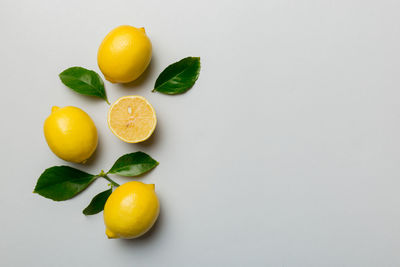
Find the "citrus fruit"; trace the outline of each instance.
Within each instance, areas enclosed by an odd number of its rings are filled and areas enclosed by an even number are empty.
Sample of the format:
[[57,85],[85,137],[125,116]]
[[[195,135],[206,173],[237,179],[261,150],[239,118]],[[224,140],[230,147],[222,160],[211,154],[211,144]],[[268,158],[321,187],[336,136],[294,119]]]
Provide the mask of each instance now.
[[124,25],[114,29],[106,35],[99,48],[97,58],[99,67],[107,80],[114,83],[128,83],[138,78],[145,70],[151,61],[152,51],[151,41],[146,34],[144,28],[136,28],[132,26]]
[[59,157],[64,160],[77,163],[84,163],[93,153],[97,147],[98,137],[96,127],[89,115],[77,107],[69,106],[61,108],[54,106],[50,115],[44,122],[44,133],[47,143],[52,151]]
[[146,184],[136,181],[132,181],[117,187],[107,200],[104,209],[104,221],[106,228],[106,235],[110,238],[122,238],[129,239],[139,237],[148,231],[156,221],[159,214],[159,201],[155,192],[155,188],[154,184]]
[[156,126],[157,120],[155,111],[149,102],[143,97],[134,95],[132,96],[125,96],[120,98],[115,102],[111,106],[108,113],[108,123],[109,127],[114,134],[123,141],[130,143],[136,143],[144,141],[150,137]]

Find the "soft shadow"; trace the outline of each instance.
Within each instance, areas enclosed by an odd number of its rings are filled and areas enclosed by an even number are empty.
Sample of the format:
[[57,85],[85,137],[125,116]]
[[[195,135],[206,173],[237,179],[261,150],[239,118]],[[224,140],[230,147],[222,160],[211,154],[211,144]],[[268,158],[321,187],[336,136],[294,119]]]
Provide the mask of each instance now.
[[102,153],[103,145],[102,147],[101,143],[102,142],[100,136],[99,137],[98,144],[96,149],[92,155],[85,163],[81,164],[82,165],[90,167],[94,165],[97,161],[97,160],[100,156]]
[[[70,88],[67,88],[66,91],[69,91],[70,95],[74,95],[72,96],[76,97],[77,101],[81,101],[84,100],[92,105],[92,104],[96,104],[100,106],[104,106],[106,109],[108,105],[107,103],[104,99],[94,96],[92,96],[82,95],[72,90],[67,90]],[[86,112],[85,108],[82,103],[81,105],[77,106],[78,107],[82,109]],[[110,101],[109,96],[108,94],[107,96],[107,88],[105,88],[106,94],[109,101]],[[72,104],[70,104],[74,106],[76,105]],[[106,85],[105,85],[106,87],[108,86]],[[73,102],[75,102],[74,100]]]
[[[148,67],[146,69],[143,74],[139,76],[140,77],[133,81],[128,83],[116,84],[118,87],[126,89],[138,88],[139,87],[146,83],[150,77],[153,75],[154,71],[155,58],[153,57],[150,62]],[[149,89],[152,90],[153,88]]]
[[156,146],[160,139],[160,129],[161,127],[159,122],[157,120],[157,124],[155,129],[153,133],[150,137],[150,138],[142,142],[134,144],[134,145],[140,149],[141,148],[145,149],[146,148],[153,146]]
[[162,229],[163,220],[163,216],[164,216],[162,211],[161,210],[157,220],[151,229],[143,235],[137,238],[133,239],[120,239],[120,240],[123,244],[130,245],[134,245],[145,242],[149,242],[156,238],[157,234],[160,230],[161,227]]
[[[134,146],[134,151],[144,151],[144,153],[147,149],[148,148],[156,145],[160,138],[160,129],[159,125],[157,125],[155,130],[152,135],[149,139],[145,141],[140,143],[132,144],[130,145]],[[132,177],[120,177],[119,176],[120,180],[124,180],[131,181],[133,177],[135,179],[140,179],[146,176],[155,169],[156,169],[156,167],[140,175]]]
[[[102,147],[100,144],[100,140],[99,142],[96,149],[89,159],[86,162],[82,163],[78,163],[68,162],[64,161],[63,163],[67,163],[73,167],[78,169],[84,171],[85,168],[89,167],[93,167],[96,163],[98,159],[102,153]],[[64,165],[66,164],[61,164]]]

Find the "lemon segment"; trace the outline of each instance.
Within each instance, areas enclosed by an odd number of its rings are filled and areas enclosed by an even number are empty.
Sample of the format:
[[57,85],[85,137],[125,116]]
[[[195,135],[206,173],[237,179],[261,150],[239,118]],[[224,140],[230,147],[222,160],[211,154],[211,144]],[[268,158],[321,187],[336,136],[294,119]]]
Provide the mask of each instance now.
[[123,141],[130,143],[138,143],[146,140],[151,136],[155,129],[157,122],[155,110],[145,98],[140,96],[124,96],[113,103],[108,112],[108,123],[109,127],[114,134]]
[[47,143],[54,154],[64,160],[77,163],[83,163],[93,154],[96,149],[98,141],[98,136],[96,127],[89,115],[77,107],[69,106],[61,108],[54,106],[52,109],[51,115],[45,120],[44,127],[44,133]]
[[138,28],[126,25],[124,25],[116,28],[109,32],[102,42],[99,48],[97,57],[98,65],[107,80],[113,83],[127,83],[136,80],[145,70],[151,61],[152,51],[152,45],[150,40],[146,34],[144,28]]
[[160,209],[159,201],[154,189],[155,189],[154,184],[146,184],[137,181],[133,181],[124,184],[116,188],[114,192],[110,196],[105,204],[103,216],[106,228],[105,232],[108,238],[120,238],[129,239],[136,238],[146,233],[154,224],[158,217]]

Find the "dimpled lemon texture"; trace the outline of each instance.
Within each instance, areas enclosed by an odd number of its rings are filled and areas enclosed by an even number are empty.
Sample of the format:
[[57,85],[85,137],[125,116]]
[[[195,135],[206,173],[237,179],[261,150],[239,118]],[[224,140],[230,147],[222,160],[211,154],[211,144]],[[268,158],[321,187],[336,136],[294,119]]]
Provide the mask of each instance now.
[[139,237],[148,231],[154,224],[158,217],[160,208],[159,205],[159,201],[155,192],[155,188],[154,184],[146,184],[137,181],[133,181],[124,184],[116,188],[114,192],[110,196],[107,201],[104,208],[104,221],[106,228],[106,235],[110,238],[119,238],[130,239]]
[[151,61],[152,51],[151,41],[146,34],[144,28],[137,28],[127,25],[123,25],[112,30],[103,40],[98,50],[97,58],[99,67],[107,80],[113,83],[127,83],[136,80],[145,70]]
[[79,108],[71,106],[61,108],[54,106],[50,115],[45,121],[44,126],[44,132],[45,138],[51,150],[59,157],[64,160],[76,163],[84,163],[93,153],[96,149],[98,141],[98,136],[96,127],[89,115]]

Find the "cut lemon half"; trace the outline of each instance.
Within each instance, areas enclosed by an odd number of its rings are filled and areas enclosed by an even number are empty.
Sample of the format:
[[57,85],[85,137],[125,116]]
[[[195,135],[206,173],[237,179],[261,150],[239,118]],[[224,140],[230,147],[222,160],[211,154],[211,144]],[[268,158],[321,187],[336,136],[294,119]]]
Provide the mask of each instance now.
[[146,140],[153,134],[157,122],[155,110],[152,106],[144,97],[134,95],[132,96],[125,96],[120,98],[115,102],[111,106],[108,113],[108,125],[112,132],[121,140],[128,143],[138,143]]

